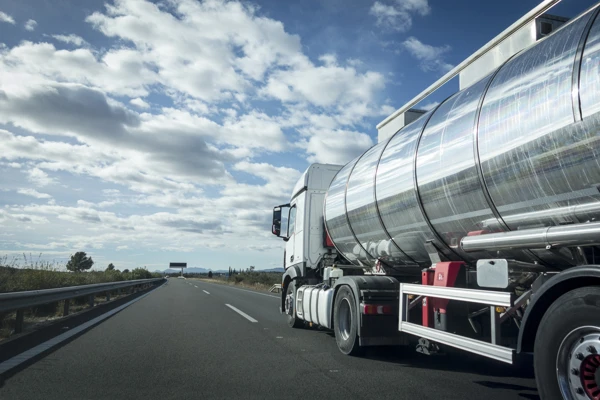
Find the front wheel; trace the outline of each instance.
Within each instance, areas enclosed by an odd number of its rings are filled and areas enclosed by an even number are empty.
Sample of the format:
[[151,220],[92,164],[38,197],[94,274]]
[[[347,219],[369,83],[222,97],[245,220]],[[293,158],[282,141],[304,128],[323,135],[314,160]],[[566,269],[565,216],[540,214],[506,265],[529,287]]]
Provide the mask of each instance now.
[[299,328],[303,326],[303,321],[298,318],[296,312],[295,304],[296,288],[295,282],[291,281],[287,287],[285,301],[285,312],[287,320],[288,325],[293,328]]
[[359,345],[358,330],[358,311],[352,290],[347,286],[342,286],[336,295],[334,307],[334,330],[337,344],[339,349],[343,354],[350,355],[359,355],[362,349]]
[[600,397],[600,287],[584,287],[568,292],[555,301],[545,313],[538,329],[534,346],[534,363],[537,386],[542,400],[573,400],[596,399]]

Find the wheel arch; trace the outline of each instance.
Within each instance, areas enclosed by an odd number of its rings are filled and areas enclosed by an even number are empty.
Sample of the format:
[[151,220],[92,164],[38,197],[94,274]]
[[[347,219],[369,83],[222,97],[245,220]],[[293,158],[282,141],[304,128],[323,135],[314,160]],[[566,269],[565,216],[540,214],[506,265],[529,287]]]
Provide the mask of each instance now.
[[300,269],[296,266],[288,267],[282,276],[281,304],[281,312],[284,312],[285,305],[285,301],[286,293],[288,285],[300,275]]
[[575,289],[588,286],[600,286],[600,265],[589,265],[578,267],[570,268],[556,275],[543,284],[539,290],[532,296],[532,300],[526,310],[519,332],[517,347],[517,353],[533,351],[536,334],[541,321],[545,313],[554,301],[564,294]]

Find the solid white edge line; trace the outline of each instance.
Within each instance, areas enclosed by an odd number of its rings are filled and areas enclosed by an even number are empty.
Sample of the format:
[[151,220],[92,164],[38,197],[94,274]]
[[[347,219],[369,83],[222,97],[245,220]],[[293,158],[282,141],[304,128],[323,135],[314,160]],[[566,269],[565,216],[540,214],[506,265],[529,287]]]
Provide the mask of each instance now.
[[225,304],[225,305],[239,314],[251,322],[255,323],[259,322],[258,321],[242,311],[233,306],[229,304]]
[[210,294],[208,291],[204,290],[203,291],[204,293],[209,294]]
[[276,298],[280,299],[281,298],[280,296],[276,296],[264,293],[261,293],[249,290],[233,287],[229,285],[224,285],[213,283],[207,282],[203,282],[209,284],[221,286],[229,287],[235,290],[245,291],[246,292],[255,294],[260,295]]
[[145,297],[153,292],[151,291],[145,294],[99,316],[68,331],[36,346],[7,360],[1,363],[0,364],[0,375],[16,367],[26,361],[55,346],[77,334],[90,327],[104,320]]

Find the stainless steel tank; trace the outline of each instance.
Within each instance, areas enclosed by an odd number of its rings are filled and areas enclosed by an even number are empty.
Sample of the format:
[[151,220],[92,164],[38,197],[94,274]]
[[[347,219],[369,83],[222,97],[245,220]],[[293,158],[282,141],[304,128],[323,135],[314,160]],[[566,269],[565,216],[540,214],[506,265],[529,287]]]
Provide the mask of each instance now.
[[600,21],[596,7],[574,19],[551,35],[513,57],[498,69],[477,83],[457,93],[432,110],[399,131],[390,139],[371,148],[342,168],[330,185],[325,202],[326,228],[336,247],[350,263],[372,268],[378,259],[396,267],[423,266],[431,264],[424,244],[430,240],[447,259],[471,261],[481,258],[507,258],[540,263],[559,269],[573,265],[575,261],[568,251],[539,249],[463,250],[459,243],[465,236],[600,221],[600,164]]

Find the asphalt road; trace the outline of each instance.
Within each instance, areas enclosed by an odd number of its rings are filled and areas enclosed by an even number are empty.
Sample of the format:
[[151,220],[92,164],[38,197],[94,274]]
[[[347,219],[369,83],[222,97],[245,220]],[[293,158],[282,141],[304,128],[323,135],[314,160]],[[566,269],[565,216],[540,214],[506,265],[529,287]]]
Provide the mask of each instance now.
[[501,400],[538,398],[533,378],[519,376],[519,372],[510,366],[466,354],[430,357],[416,353],[411,349],[371,348],[363,358],[344,357],[337,349],[334,337],[326,331],[288,328],[279,310],[278,296],[192,280],[170,279],[167,284],[39,360],[6,379],[0,389],[0,399],[145,399],[269,399],[298,398],[335,399],[472,399]]

